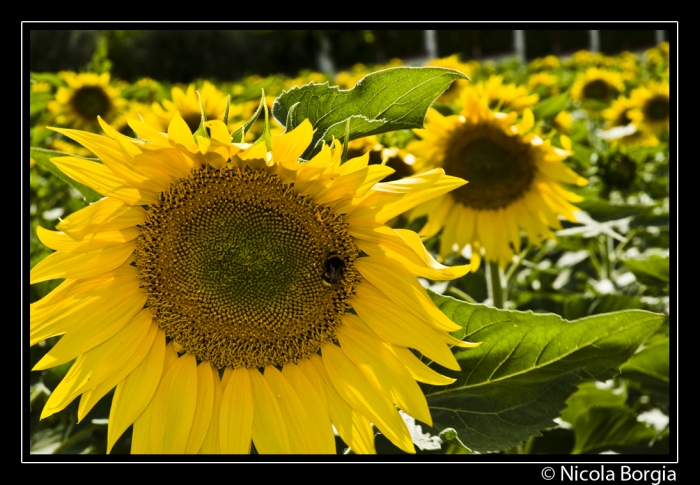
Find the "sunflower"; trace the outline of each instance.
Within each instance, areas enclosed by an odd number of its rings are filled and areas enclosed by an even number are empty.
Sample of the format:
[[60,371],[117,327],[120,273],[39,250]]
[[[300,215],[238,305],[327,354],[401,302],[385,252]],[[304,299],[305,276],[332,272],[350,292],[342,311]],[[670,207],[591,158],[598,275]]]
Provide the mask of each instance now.
[[67,86],[58,88],[55,99],[47,103],[47,108],[54,116],[53,122],[62,126],[68,126],[80,129],[96,130],[98,126],[97,116],[110,120],[118,113],[127,102],[120,97],[120,90],[110,85],[110,74],[82,73],[66,72],[59,73],[60,77],[66,82]]
[[578,74],[574,82],[571,95],[573,100],[578,100],[587,108],[595,111],[600,109],[606,105],[619,93],[623,92],[625,87],[620,73],[592,67],[583,72]]
[[561,228],[557,215],[563,215],[567,220],[576,221],[574,214],[576,208],[569,203],[582,200],[561,187],[561,182],[583,185],[587,182],[565,166],[562,161],[570,155],[570,139],[560,136],[565,149],[555,148],[549,140],[543,140],[530,131],[534,123],[532,112],[527,108],[518,124],[515,111],[508,114],[492,112],[486,102],[469,89],[463,98],[464,106],[460,115],[444,116],[432,109],[428,112],[426,128],[414,131],[423,139],[409,143],[407,150],[416,156],[416,172],[440,166],[449,174],[467,180],[469,184],[450,193],[423,204],[412,211],[411,219],[427,215],[427,222],[420,233],[425,238],[433,236],[444,226],[440,242],[440,256],[445,259],[456,247],[460,250],[469,244],[472,254],[472,270],[479,267],[482,253],[487,260],[497,262],[503,267],[512,259],[513,251],[520,252],[520,231],[523,230],[534,244],[540,244],[544,238],[554,238],[551,228]]
[[542,58],[536,58],[529,64],[528,69],[533,72],[546,71],[556,70],[556,69],[560,68],[561,63],[558,57],[553,55],[548,55]]
[[[648,130],[634,123],[629,114],[636,108],[637,103],[631,99],[624,96],[621,96],[614,101],[609,108],[603,111],[603,116],[606,120],[606,127],[608,131],[610,141],[613,146],[632,147],[638,146],[649,147],[657,146],[659,142],[656,136]],[[618,129],[616,134],[612,129]],[[630,127],[634,124],[634,128]]]
[[660,135],[669,130],[670,114],[669,84],[666,82],[651,81],[647,86],[635,89],[630,95],[631,102],[635,107],[629,111],[629,118],[638,126],[643,129],[646,129],[658,135]]
[[212,138],[194,137],[186,122],[176,112],[165,135],[142,121],[128,120],[139,139],[128,138],[100,120],[107,137],[74,130],[56,129],[96,153],[102,164],[71,157],[51,159],[67,175],[105,195],[103,199],[63,219],[57,227],[60,232],[38,229],[38,237],[55,252],[31,269],[30,283],[66,278],[55,290],[31,306],[31,345],[56,335],[64,335],[34,368],[39,371],[77,359],[48,400],[41,418],[60,411],[81,394],[78,417],[82,420],[99,399],[116,386],[109,418],[108,450],[133,423],[132,453],[249,453],[253,444],[259,453],[335,453],[333,426],[348,446],[357,453],[375,452],[371,423],[402,451],[415,452],[410,435],[397,408],[430,425],[431,416],[417,381],[439,386],[454,382],[423,364],[414,351],[449,369],[460,369],[448,346],[473,347],[448,335],[459,328],[432,303],[416,276],[442,281],[466,274],[468,267],[444,267],[431,257],[415,232],[388,228],[384,222],[421,203],[461,186],[465,182],[436,169],[397,182],[375,183],[393,171],[385,165],[367,165],[367,155],[340,164],[342,145],[325,146],[310,162],[297,162],[312,139],[312,126],[307,120],[290,133],[271,137],[271,145],[232,144],[228,128],[219,120],[206,122]]
[[527,87],[514,84],[503,84],[503,76],[495,75],[490,77],[486,80],[469,87],[475,91],[478,97],[484,98],[488,100],[488,106],[493,109],[504,110],[512,110],[517,112],[521,112],[526,108],[532,107],[539,99],[539,95],[535,93],[530,93]]
[[[214,119],[223,119],[226,103],[226,96],[210,82],[205,81],[199,90],[194,84],[187,85],[186,91],[176,86],[171,90],[172,100],[164,100],[160,103],[153,103],[151,112],[145,118],[147,122],[161,130],[165,130],[177,112],[184,119],[191,132],[197,131],[201,121],[200,98],[197,93],[201,96],[201,101],[207,120]],[[229,120],[233,120],[235,113],[229,111]],[[235,104],[230,107],[235,111],[239,109]]]

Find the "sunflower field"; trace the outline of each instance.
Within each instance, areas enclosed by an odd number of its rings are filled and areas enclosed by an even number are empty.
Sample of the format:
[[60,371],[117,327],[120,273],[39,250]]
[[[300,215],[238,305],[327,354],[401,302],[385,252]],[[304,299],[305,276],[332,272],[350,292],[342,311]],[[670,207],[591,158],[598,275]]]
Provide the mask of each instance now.
[[22,440],[29,454],[384,454],[461,455],[460,461],[479,461],[478,455],[670,454],[675,447],[675,400],[671,399],[670,344],[676,340],[670,319],[671,99],[668,42],[644,50],[607,55],[586,51],[529,60],[476,61],[453,56],[417,61],[395,59],[380,65],[357,64],[334,74],[305,70],[296,76],[260,75],[179,83],[143,77],[129,82],[116,77],[104,43],[81,71],[30,72],[28,156],[24,162],[29,188],[29,318],[25,373],[30,389]]

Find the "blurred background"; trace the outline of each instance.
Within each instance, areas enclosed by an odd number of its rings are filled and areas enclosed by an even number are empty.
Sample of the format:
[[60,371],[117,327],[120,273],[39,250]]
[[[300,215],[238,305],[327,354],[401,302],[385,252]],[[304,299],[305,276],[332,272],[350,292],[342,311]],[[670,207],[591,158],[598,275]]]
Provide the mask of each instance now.
[[638,51],[654,46],[669,38],[668,30],[610,30],[31,30],[29,38],[29,67],[32,72],[80,70],[88,63],[100,43],[104,43],[112,63],[111,76],[130,81],[145,77],[176,83],[185,83],[204,78],[221,81],[233,80],[252,74],[263,76],[280,74],[294,77],[300,70],[314,70],[330,73],[348,69],[356,63],[383,64],[394,58],[400,58],[407,64],[422,64],[425,60],[458,54],[462,60],[499,59],[513,55],[524,61],[552,54],[560,57],[583,49],[610,55],[625,51]]

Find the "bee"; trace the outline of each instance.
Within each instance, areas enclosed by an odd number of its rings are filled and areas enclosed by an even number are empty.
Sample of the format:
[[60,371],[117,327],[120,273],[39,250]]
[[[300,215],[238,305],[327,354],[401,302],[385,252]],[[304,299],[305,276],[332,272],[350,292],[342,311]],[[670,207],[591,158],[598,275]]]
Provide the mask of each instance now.
[[342,277],[344,262],[334,253],[330,253],[327,257],[325,263],[324,262],[325,271],[322,278],[322,283],[326,286],[330,287],[338,284]]

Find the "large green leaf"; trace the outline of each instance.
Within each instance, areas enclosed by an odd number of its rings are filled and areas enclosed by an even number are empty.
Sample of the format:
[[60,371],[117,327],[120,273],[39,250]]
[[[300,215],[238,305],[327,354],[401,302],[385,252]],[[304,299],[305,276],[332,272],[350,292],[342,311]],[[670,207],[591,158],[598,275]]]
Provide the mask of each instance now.
[[455,354],[463,370],[459,373],[439,368],[440,372],[455,378],[456,382],[447,387],[426,386],[425,391],[436,429],[454,428],[466,446],[480,452],[503,450],[513,446],[532,436],[539,436],[541,430],[555,426],[553,419],[557,417],[581,377],[592,377],[599,380],[609,379],[662,324],[664,316],[640,310],[631,310],[567,321],[557,315],[499,310],[481,305],[467,303],[437,294],[430,295],[444,313],[464,329],[453,334],[464,340],[484,343],[475,349],[460,349]]
[[398,67],[372,73],[363,78],[351,90],[342,90],[336,86],[330,86],[328,82],[322,84],[312,83],[285,91],[275,100],[272,111],[273,116],[290,132],[308,117],[315,131],[312,143],[301,158],[308,159],[319,151],[324,141],[329,143],[333,138],[344,140],[347,120],[350,119],[349,140],[401,129],[421,128],[427,111],[431,103],[457,79],[466,79],[465,75],[455,70],[436,67]]
[[644,259],[627,259],[622,261],[629,271],[633,273],[639,282],[647,285],[666,286],[669,282],[669,256],[652,255]]
[[71,154],[58,151],[32,147],[30,150],[30,156],[36,161],[39,166],[52,174],[65,183],[79,191],[83,196],[87,202],[94,202],[104,197],[91,188],[84,185],[74,180],[66,175],[53,164],[50,159],[55,157],[72,156],[76,156]]
[[594,383],[587,382],[581,385],[579,390],[566,401],[567,407],[562,413],[562,419],[572,425],[574,431],[575,439],[573,454],[577,454],[595,451],[604,451],[611,448],[648,446],[657,435],[657,431],[638,421],[636,413],[624,403],[626,398],[625,393],[616,393],[611,390],[597,388]]

